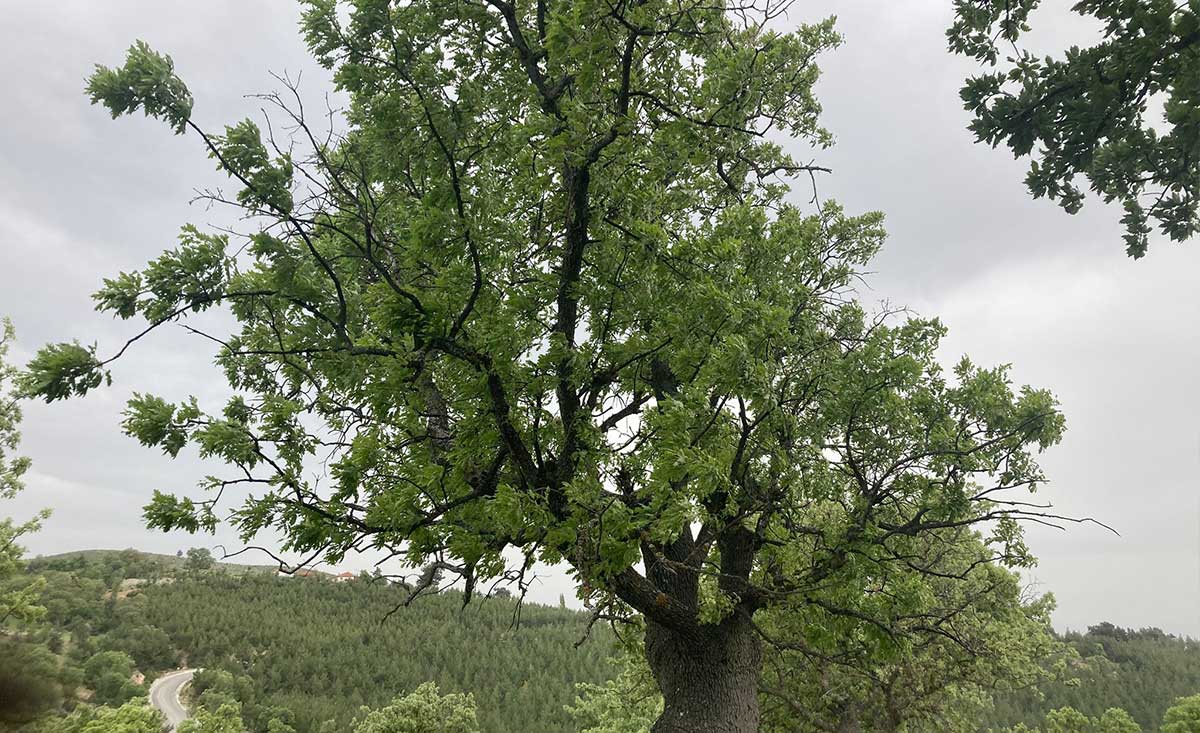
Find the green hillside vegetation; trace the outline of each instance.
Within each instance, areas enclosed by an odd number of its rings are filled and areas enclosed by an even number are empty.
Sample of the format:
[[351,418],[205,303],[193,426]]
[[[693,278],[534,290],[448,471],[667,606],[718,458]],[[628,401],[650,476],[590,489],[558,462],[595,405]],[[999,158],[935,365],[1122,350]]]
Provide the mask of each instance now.
[[[159,672],[184,664],[205,667],[191,686],[195,733],[228,730],[258,733],[331,733],[381,730],[415,710],[446,721],[448,731],[586,731],[590,733],[643,733],[661,708],[661,701],[641,661],[609,661],[614,637],[601,626],[580,649],[574,644],[585,635],[586,616],[563,609],[529,605],[519,611],[512,599],[496,598],[463,606],[461,593],[429,596],[411,607],[400,606],[408,591],[374,578],[334,584],[322,573],[309,578],[276,578],[274,567],[215,562],[209,551],[194,549],[171,556],[127,550],[90,550],[36,558],[3,580],[0,594],[25,596],[23,612],[8,619],[0,635],[0,729],[36,733],[100,733],[125,724],[156,732],[159,719],[144,704],[148,684]],[[1102,622],[1085,632],[1057,635],[1054,658],[1068,660],[1066,673],[1048,674],[1034,687],[973,700],[958,695],[943,721],[957,717],[981,731],[1064,733],[1195,733],[1200,705],[1200,652],[1195,641],[1150,628],[1133,631]],[[810,671],[804,662],[776,673],[801,685]],[[859,715],[861,731],[904,730]],[[843,703],[864,712],[871,702],[852,693]],[[812,731],[800,717],[789,716],[796,731]],[[403,650],[391,655],[370,654],[372,648]]]
[[[574,731],[565,708],[574,698],[576,684],[604,682],[611,674],[612,634],[600,626],[587,633],[587,614],[499,598],[477,600],[464,607],[461,592],[423,596],[407,607],[400,605],[410,595],[405,588],[369,578],[338,584],[323,578],[279,578],[259,572],[232,572],[218,562],[207,569],[189,569],[177,558],[127,550],[78,553],[32,560],[28,567],[46,580],[39,603],[46,609],[41,623],[24,628],[5,643],[11,647],[0,655],[0,679],[22,683],[19,697],[29,703],[8,717],[10,726],[75,709],[82,701],[114,707],[146,695],[147,686],[130,681],[136,669],[152,680],[156,673],[184,664],[205,668],[193,686],[204,706],[216,713],[224,703],[236,703],[250,732],[268,731],[273,722],[290,724],[298,733],[348,730],[363,706],[380,708],[429,681],[446,693],[472,693],[482,731]],[[130,587],[129,578],[158,579]],[[374,653],[381,646],[401,652],[387,655]]]
[[1034,726],[1052,709],[1069,706],[1090,717],[1102,716],[1109,707],[1123,708],[1145,731],[1158,731],[1167,710],[1176,700],[1200,692],[1200,643],[1193,639],[1170,635],[1155,627],[1138,630],[1121,628],[1109,623],[1101,623],[1090,627],[1086,633],[1068,632],[1060,637],[1079,654],[1080,659],[1070,679],[1042,685],[1040,691],[1029,690],[1019,694],[999,697],[988,723],[994,725],[1021,723]]
[[[215,563],[203,569],[189,568],[181,558],[125,550],[85,552],[33,559],[12,584],[27,585],[36,574],[43,582],[37,604],[45,610],[38,622],[8,627],[0,654],[0,697],[6,698],[0,729],[44,732],[100,726],[124,704],[143,699],[148,686],[130,680],[137,669],[151,682],[157,673],[184,664],[205,668],[192,685],[193,704],[204,721],[220,721],[236,710],[250,733],[337,733],[376,723],[406,706],[473,708],[480,731],[580,731],[636,733],[646,730],[657,708],[652,680],[632,681],[629,664],[617,660],[612,632],[598,624],[583,645],[588,616],[566,609],[527,604],[518,612],[515,600],[495,597],[463,606],[460,592],[426,596],[407,608],[399,604],[409,595],[404,588],[368,578],[338,584],[322,578],[284,578]],[[1026,730],[1119,733],[1132,730],[1157,731],[1174,702],[1200,689],[1200,651],[1196,642],[1154,629],[1127,630],[1103,622],[1084,633],[1063,633],[1057,639],[1068,647],[1069,672],[1016,694],[1000,695],[979,720],[980,731]],[[128,578],[158,578],[118,595]],[[401,650],[393,655],[371,653],[379,648]]]
[[[571,731],[563,706],[572,700],[575,683],[601,681],[609,675],[607,635],[575,648],[585,632],[587,616],[571,611],[527,604],[521,611],[520,624],[514,627],[516,601],[492,598],[463,608],[461,593],[427,596],[387,617],[408,594],[400,588],[370,581],[338,582],[210,575],[146,590],[139,599],[146,621],[166,631],[179,647],[189,650],[189,665],[224,670],[250,678],[242,700],[250,723],[265,722],[271,717],[256,711],[260,706],[290,708],[298,731],[316,731],[322,721],[334,719],[341,731],[361,706],[381,707],[397,694],[433,680],[441,689],[474,693],[483,731]],[[382,655],[378,649],[397,650]]]

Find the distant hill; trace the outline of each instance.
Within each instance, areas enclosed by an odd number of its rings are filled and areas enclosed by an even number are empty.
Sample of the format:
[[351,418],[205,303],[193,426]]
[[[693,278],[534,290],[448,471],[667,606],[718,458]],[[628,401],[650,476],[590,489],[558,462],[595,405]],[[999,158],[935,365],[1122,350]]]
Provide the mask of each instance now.
[[[462,592],[453,591],[426,596],[407,606],[408,588],[360,577],[333,583],[331,576],[276,578],[276,566],[215,563],[207,570],[187,569],[187,557],[122,550],[94,550],[34,558],[28,568],[48,582],[42,598],[51,628],[44,641],[68,656],[68,666],[84,668],[94,655],[111,650],[124,652],[148,675],[183,664],[208,670],[193,686],[211,696],[229,695],[241,703],[247,731],[264,733],[272,719],[286,720],[299,733],[344,733],[361,706],[379,707],[431,680],[445,692],[469,692],[475,697],[481,729],[490,733],[572,733],[575,729],[564,707],[575,700],[577,682],[601,683],[613,674],[614,634],[602,624],[589,628],[589,613],[528,603],[521,606],[512,597],[477,598],[465,606]],[[75,698],[67,691],[64,707]]]
[[[145,552],[131,548],[121,549],[97,549],[74,551],[49,555],[39,555],[28,560],[29,567],[34,570],[41,569],[67,570],[76,569],[80,562],[119,567],[126,573],[123,577],[143,577],[133,573],[138,570],[148,570],[153,569],[174,571],[185,567],[187,560],[186,556]],[[243,564],[224,561],[214,557],[213,569],[237,575],[249,573],[275,575],[279,567],[274,564]],[[326,576],[331,574],[310,569],[309,573]]]

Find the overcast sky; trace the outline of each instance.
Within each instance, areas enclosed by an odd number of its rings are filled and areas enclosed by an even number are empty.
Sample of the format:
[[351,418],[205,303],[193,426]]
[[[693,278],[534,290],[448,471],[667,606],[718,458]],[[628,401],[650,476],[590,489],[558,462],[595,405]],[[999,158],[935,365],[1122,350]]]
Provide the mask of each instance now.
[[[981,364],[1012,363],[1014,379],[1054,390],[1068,418],[1067,439],[1043,458],[1052,483],[1043,494],[1064,514],[1095,517],[1119,530],[1120,537],[1093,526],[1028,531],[1041,565],[1026,577],[1058,598],[1057,627],[1080,629],[1102,620],[1200,637],[1200,386],[1195,378],[1200,355],[1200,246],[1153,242],[1148,258],[1136,263],[1124,257],[1117,213],[1089,200],[1083,214],[1071,218],[1052,204],[1030,200],[1021,184],[1024,164],[972,143],[956,91],[971,66],[944,51],[950,0],[797,0],[791,20],[796,23],[836,13],[847,44],[825,57],[819,91],[837,147],[816,157],[836,172],[820,181],[821,196],[837,198],[851,211],[881,210],[888,215],[889,242],[875,264],[866,297],[941,317],[952,330],[942,357],[950,363],[966,352]],[[93,63],[117,64],[134,38],[170,54],[196,98],[195,119],[209,129],[256,112],[258,104],[243,95],[276,88],[268,72],[304,73],[303,92],[318,105],[329,85],[298,39],[296,6],[287,0],[210,0],[203,2],[57,0],[51,4],[0,0],[0,94],[5,110],[0,130],[0,310],[15,320],[20,342],[16,355],[22,363],[39,344],[76,338],[110,348],[132,334],[132,326],[94,314],[89,296],[106,276],[138,267],[172,243],[181,223],[225,224],[225,213],[189,204],[196,188],[221,183],[195,137],[173,137],[164,125],[138,117],[112,121],[81,93]],[[206,345],[179,332],[165,332],[139,346],[135,357],[116,364],[114,387],[65,404],[27,404],[23,451],[35,461],[25,494],[0,510],[20,517],[46,505],[56,513],[27,544],[32,553],[128,546],[162,552],[235,540],[150,532],[141,525],[140,512],[154,489],[187,490],[207,469],[196,459],[171,461],[119,434],[119,414],[132,388],[174,397],[225,392]],[[1042,15],[1037,43],[1051,48],[1086,39],[1089,29],[1053,7]],[[534,596],[552,602],[569,585],[551,571]]]

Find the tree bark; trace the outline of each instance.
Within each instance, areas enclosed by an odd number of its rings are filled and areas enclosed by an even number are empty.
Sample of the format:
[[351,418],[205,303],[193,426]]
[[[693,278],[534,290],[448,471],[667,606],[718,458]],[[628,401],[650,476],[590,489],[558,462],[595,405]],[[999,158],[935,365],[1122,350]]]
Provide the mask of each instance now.
[[757,733],[760,715],[757,691],[762,661],[761,641],[755,632],[746,613],[739,611],[719,625],[698,625],[685,634],[648,620],[646,635],[646,657],[664,699],[663,713],[652,728],[652,733]]

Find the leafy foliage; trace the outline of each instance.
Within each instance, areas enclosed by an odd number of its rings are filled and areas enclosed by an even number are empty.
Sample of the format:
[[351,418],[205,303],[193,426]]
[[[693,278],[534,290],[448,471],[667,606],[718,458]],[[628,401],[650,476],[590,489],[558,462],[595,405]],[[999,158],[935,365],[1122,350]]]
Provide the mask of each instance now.
[[1008,730],[1007,733],[1079,733],[1141,733],[1142,729],[1125,711],[1119,708],[1109,708],[1098,718],[1091,718],[1069,706],[1053,710],[1046,714],[1043,724],[1040,728],[1030,729],[1022,723]]
[[[24,548],[18,543],[21,537],[38,529],[50,512],[44,511],[28,521],[18,523],[7,517],[0,518],[0,627],[10,620],[30,621],[38,617],[43,610],[35,603],[43,583],[36,577],[18,583],[16,577],[23,566]],[[9,455],[17,448],[20,441],[19,427],[22,413],[11,386],[18,371],[7,362],[8,351],[15,337],[13,326],[9,320],[3,318],[0,322],[0,500],[11,499],[24,488],[22,478],[30,465],[28,458]]]
[[180,725],[178,729],[178,733],[245,733],[245,728],[242,721],[240,705],[236,703],[224,703],[214,713],[202,707],[196,711],[194,715]]
[[164,723],[162,715],[147,705],[145,701],[131,701],[117,708],[105,707],[86,709],[75,715],[68,717],[59,729],[64,733],[160,733]]
[[[816,618],[812,633],[856,637],[885,648],[927,604],[919,577],[933,568],[913,563],[941,533],[987,526],[983,562],[1029,565],[1018,519],[1056,519],[1042,506],[1011,496],[1045,482],[1035,455],[1059,441],[1065,424],[1049,391],[1012,385],[1006,368],[983,368],[966,359],[946,371],[935,356],[945,329],[935,320],[869,313],[852,298],[857,277],[885,238],[880,214],[849,215],[832,201],[808,210],[787,203],[788,177],[821,170],[793,159],[770,136],[780,131],[820,149],[831,141],[818,122],[816,55],[840,42],[829,19],[780,33],[769,21],[778,8],[685,0],[482,3],[306,0],[302,23],[308,46],[351,100],[345,134],[322,135],[278,95],[272,97],[296,137],[283,145],[246,120],[211,135],[190,121],[191,100],[167,58],[136,44],[119,70],[98,68],[88,92],[116,116],[140,108],[198,136],[240,190],[223,200],[263,225],[242,242],[186,226],[179,245],[142,270],[108,279],[96,297],[98,309],[149,323],[140,335],[214,305],[228,307],[237,326],[212,340],[234,396],[222,407],[138,394],[125,411],[125,431],[174,457],[186,444],[230,466],[229,477],[205,477],[198,498],[157,493],[144,514],[154,528],[211,529],[225,510],[245,539],[273,530],[288,550],[337,564],[350,551],[373,550],[462,579],[467,603],[482,582],[514,578],[522,588],[535,562],[569,564],[583,595],[609,617],[645,617],[651,667],[661,683],[682,653],[701,669],[723,659],[730,673],[705,694],[690,682],[659,686],[694,699],[665,700],[663,720],[746,709],[738,730],[757,727],[758,613]],[[112,360],[70,343],[44,348],[29,366],[27,393],[51,401],[95,388]],[[783,625],[776,644],[785,650],[809,633]],[[717,704],[737,679],[746,705]],[[732,727],[699,718],[683,727]],[[734,666],[725,642],[745,651]]]
[[56,657],[43,647],[9,638],[0,638],[0,726],[28,722],[49,711],[57,709],[63,702],[64,691]]
[[111,377],[97,358],[95,346],[86,347],[76,342],[51,345],[40,350],[20,378],[19,384],[24,393],[42,395],[48,400],[64,399],[74,395],[82,395],[102,384],[111,383]]
[[87,90],[94,104],[103,101],[115,117],[143,109],[146,115],[162,119],[170,123],[177,132],[182,132],[191,114],[192,98],[186,87],[174,73],[174,65],[170,57],[158,54],[142,41],[138,41],[130,50],[124,65],[116,70],[98,65],[94,74],[90,79]]
[[1179,699],[1164,715],[1162,725],[1160,729],[1161,733],[1197,733],[1200,729],[1200,694]]
[[185,568],[192,571],[202,572],[211,569],[214,563],[213,553],[205,548],[190,548],[187,552],[186,557]]
[[29,469],[29,459],[21,457],[12,457],[8,454],[17,448],[20,440],[19,426],[22,415],[19,405],[11,390],[12,381],[17,372],[7,361],[8,352],[15,337],[15,332],[11,322],[4,318],[0,323],[0,498],[11,498],[23,488],[21,477]]
[[662,697],[641,654],[631,655],[627,653],[618,659],[620,671],[616,677],[602,684],[584,683],[577,685],[578,696],[568,709],[579,733],[643,733],[649,730],[662,711]]
[[[764,731],[818,731],[835,729],[845,720],[855,720],[863,731],[933,730],[968,733],[979,730],[981,719],[993,709],[995,695],[1014,690],[1033,690],[1066,674],[1067,646],[1055,639],[1050,624],[1052,597],[1025,598],[1017,575],[989,560],[989,552],[971,532],[955,532],[929,536],[920,553],[912,556],[913,569],[876,580],[866,593],[871,603],[902,604],[907,612],[874,613],[874,617],[898,617],[904,620],[885,630],[826,612],[817,603],[806,613],[789,610],[766,613],[761,625],[765,632],[798,641],[767,660],[762,679]],[[929,618],[947,618],[947,622],[931,628]]]
[[364,711],[361,718],[354,720],[354,733],[479,733],[474,700],[470,694],[455,694],[441,695],[436,684],[429,682],[421,685],[412,692],[379,709]]
[[[1058,57],[1040,58],[1016,45],[1030,27],[1030,16],[1041,0],[955,0],[956,20],[948,32],[951,49],[994,67],[1008,54],[998,69],[969,79],[962,90],[963,101],[974,117],[970,127],[979,140],[993,146],[1005,143],[1017,157],[1033,157],[1026,182],[1033,196],[1051,198],[1072,214],[1081,208],[1084,196],[1076,179],[1081,175],[1106,202],[1119,202],[1124,207],[1125,243],[1130,256],[1142,257],[1155,224],[1170,240],[1183,241],[1200,231],[1200,61],[1200,9],[1193,3],[1164,0],[1081,0],[1073,5],[1075,12],[1095,19],[1103,28],[1100,41],[1088,48],[1071,47]],[[1161,102],[1162,119],[1152,119]]]
[[145,687],[132,681],[135,665],[134,660],[126,652],[111,650],[96,653],[83,665],[84,681],[94,692],[94,699],[101,705],[119,706],[134,698],[144,696],[147,691]]

